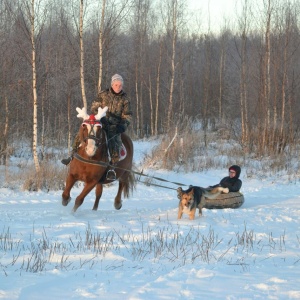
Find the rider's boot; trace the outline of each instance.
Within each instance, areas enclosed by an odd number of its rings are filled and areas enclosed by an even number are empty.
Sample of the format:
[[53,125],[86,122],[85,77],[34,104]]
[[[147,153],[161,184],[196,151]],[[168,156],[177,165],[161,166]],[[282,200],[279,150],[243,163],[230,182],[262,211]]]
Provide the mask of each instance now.
[[72,160],[74,155],[77,151],[79,146],[80,146],[80,142],[79,135],[78,133],[75,137],[75,138],[72,145],[72,150],[69,157],[61,160],[61,163],[67,166],[71,161]]
[[111,166],[113,166],[107,171],[106,178],[108,180],[116,180],[116,173],[114,169],[114,167],[119,161],[119,155],[114,155],[112,158],[111,162]]
[[74,155],[76,151],[75,149],[72,149],[70,156],[67,158],[62,159],[61,162],[62,164],[66,165],[66,166],[70,164],[71,160],[72,160]]

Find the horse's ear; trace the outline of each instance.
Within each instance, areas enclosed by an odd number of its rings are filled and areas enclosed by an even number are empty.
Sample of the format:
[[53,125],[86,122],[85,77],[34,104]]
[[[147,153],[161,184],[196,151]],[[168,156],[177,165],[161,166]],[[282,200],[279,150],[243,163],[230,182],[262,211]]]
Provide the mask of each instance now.
[[76,109],[76,110],[78,113],[77,117],[79,118],[83,118],[81,119],[85,120],[89,118],[89,116],[86,111],[86,109],[84,106],[81,110],[78,106]]
[[97,115],[95,115],[96,120],[99,120],[106,115],[106,110],[107,112],[108,108],[107,106],[102,109],[101,107],[98,107],[98,111]]

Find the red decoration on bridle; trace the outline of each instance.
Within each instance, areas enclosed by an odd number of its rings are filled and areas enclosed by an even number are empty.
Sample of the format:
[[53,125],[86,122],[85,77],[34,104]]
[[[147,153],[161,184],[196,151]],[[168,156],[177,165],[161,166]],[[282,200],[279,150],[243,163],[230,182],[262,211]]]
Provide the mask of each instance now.
[[89,116],[89,119],[84,120],[82,124],[87,125],[99,126],[102,127],[102,125],[100,121],[98,119],[97,121],[94,114],[93,114]]

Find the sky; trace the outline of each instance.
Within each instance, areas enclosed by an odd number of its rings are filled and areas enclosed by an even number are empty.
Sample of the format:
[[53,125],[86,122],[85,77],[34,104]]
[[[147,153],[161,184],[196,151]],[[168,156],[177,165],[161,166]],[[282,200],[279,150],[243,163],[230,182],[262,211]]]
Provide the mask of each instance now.
[[[175,299],[300,299],[300,182],[283,177],[246,177],[247,169],[242,169],[241,177],[243,184],[241,191],[246,201],[239,209],[203,209],[203,216],[190,221],[184,213],[182,220],[177,220],[178,200],[173,182],[203,186],[214,184],[227,175],[227,170],[213,170],[194,173],[174,172],[146,167],[145,157],[160,140],[142,140],[134,142],[135,151],[134,158],[137,170],[143,169],[143,173],[169,181],[164,183],[169,189],[139,183],[130,198],[123,201],[123,207],[118,211],[113,208],[113,199],[117,190],[117,183],[105,187],[98,211],[92,211],[94,196],[93,190],[73,215],[72,210],[74,200],[83,187],[81,183],[70,192],[73,199],[66,208],[61,205],[61,191],[22,192],[21,187],[12,189],[5,185],[4,166],[0,166],[0,300],[107,299],[128,299],[132,300]],[[15,169],[25,164],[22,157],[12,157],[9,165]]]
[[195,13],[200,12],[202,28],[204,31],[208,31],[208,29],[215,32],[219,32],[221,27],[225,25],[225,19],[227,23],[233,22],[237,11],[237,3],[240,1],[234,0],[188,0],[189,8]]
[[[238,18],[241,12],[243,0],[187,0],[188,6],[191,11],[197,15],[199,15],[197,22],[201,24],[201,30],[205,32],[210,31],[217,33],[226,25],[232,28],[236,27]],[[262,4],[262,0],[253,0],[249,2],[256,10]]]

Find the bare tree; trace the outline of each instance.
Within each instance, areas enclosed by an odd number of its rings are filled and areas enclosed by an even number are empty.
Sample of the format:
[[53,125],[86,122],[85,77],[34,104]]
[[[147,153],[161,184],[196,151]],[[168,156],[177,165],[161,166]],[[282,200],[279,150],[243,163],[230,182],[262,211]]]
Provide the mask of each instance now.
[[248,101],[247,90],[248,89],[247,82],[247,77],[248,79],[247,72],[248,68],[247,53],[247,46],[249,26],[249,18],[250,10],[249,3],[245,0],[243,4],[242,16],[241,18],[240,25],[242,33],[241,34],[241,50],[240,57],[241,61],[240,82],[240,104],[241,126],[241,141],[243,146],[245,147],[248,141],[248,112],[247,105]]
[[84,5],[83,0],[80,0],[80,10],[79,25],[79,29],[80,49],[80,73],[81,89],[83,105],[86,109],[87,107],[87,103],[85,89],[85,82],[84,63],[84,51],[83,32],[83,7]]
[[174,90],[175,74],[175,70],[176,46],[178,35],[177,21],[178,7],[178,0],[171,0],[171,6],[170,10],[171,16],[171,27],[172,35],[171,39],[172,39],[171,59],[170,64],[171,62],[170,77],[170,83],[169,98],[168,105],[167,124],[167,128],[169,131],[170,127],[172,118],[173,108],[173,96]]
[[106,0],[102,0],[102,4],[101,17],[99,33],[99,68],[98,83],[97,90],[99,94],[102,89],[102,85],[103,69],[103,54],[104,36],[104,22],[106,7]]
[[286,14],[285,19],[285,37],[283,45],[283,70],[281,89],[281,118],[280,133],[280,137],[283,138],[285,127],[286,121],[285,123],[286,117],[286,92],[288,81],[288,73],[287,75],[288,67],[288,53],[290,41],[291,23],[292,19],[290,7],[289,8],[289,5],[285,11]]
[[[136,0],[135,18],[135,22],[134,26],[135,30],[135,86],[136,110],[137,110],[136,117],[136,123],[139,135],[143,136],[144,118],[144,107],[145,103],[143,99],[144,97],[143,85],[144,81],[143,76],[143,71],[145,63],[145,51],[147,36],[148,19],[150,4],[150,0]],[[145,78],[149,77],[145,73]]]
[[34,162],[36,171],[38,174],[40,170],[40,167],[37,150],[38,132],[38,112],[37,107],[38,109],[37,88],[37,80],[36,75],[37,77],[36,66],[36,58],[35,37],[35,1],[31,0],[31,8],[29,12],[31,28],[31,35],[32,57],[32,62],[31,60],[32,68],[32,81],[33,103],[33,143],[32,145]]
[[225,62],[226,57],[225,40],[224,35],[222,35],[222,44],[220,52],[220,57],[219,76],[219,90],[218,107],[219,105],[218,114],[219,120],[222,121],[223,119],[223,100],[222,102],[223,96],[223,82],[225,66],[226,63]]
[[160,40],[159,47],[159,55],[157,67],[156,78],[156,87],[155,100],[156,104],[155,109],[155,114],[154,131],[154,135],[157,136],[158,132],[158,126],[159,108],[160,90],[160,85],[161,71],[162,53],[162,48],[163,46],[161,41]]
[[265,109],[265,117],[263,123],[263,132],[261,146],[263,150],[267,146],[269,139],[268,140],[270,130],[271,110],[270,102],[271,92],[271,76],[270,72],[271,62],[270,64],[271,58],[271,21],[273,10],[271,0],[265,0],[266,13],[265,18],[266,16],[265,23],[265,32],[264,36],[265,42],[264,47],[265,45],[263,60],[262,71],[263,101]]

